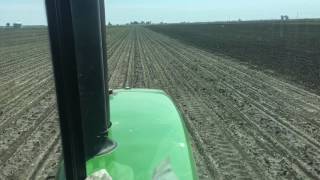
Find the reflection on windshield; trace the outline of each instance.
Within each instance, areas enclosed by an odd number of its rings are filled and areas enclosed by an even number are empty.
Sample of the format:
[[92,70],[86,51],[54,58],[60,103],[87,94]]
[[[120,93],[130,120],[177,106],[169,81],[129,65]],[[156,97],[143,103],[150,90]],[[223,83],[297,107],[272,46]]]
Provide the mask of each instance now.
[[[173,179],[182,173],[174,167],[181,161],[176,158],[157,158],[172,147],[180,148],[186,157],[193,157],[199,179],[320,179],[320,80],[319,67],[320,27],[319,0],[301,1],[278,1],[272,0],[255,3],[245,0],[235,2],[227,1],[191,0],[161,1],[157,2],[144,0],[130,1],[110,1],[106,3],[107,29],[108,82],[111,89],[143,88],[148,89],[161,89],[174,101],[181,116],[189,139],[185,142],[174,139],[174,134],[182,135],[162,123],[169,120],[159,116],[146,120],[149,126],[138,125],[137,121],[141,120],[134,111],[128,118],[129,111],[142,106],[145,113],[140,117],[148,117],[161,112],[156,105],[157,100],[146,105],[144,100],[127,100],[136,103],[129,106],[119,105],[116,101],[120,91],[115,91],[111,98],[112,104],[111,111],[129,110],[119,114],[120,120],[113,116],[110,136],[119,144],[119,148],[113,154],[100,159],[94,159],[87,162],[87,170],[89,174],[104,168],[111,175],[115,174],[123,179],[146,179],[137,175],[137,171],[148,174],[148,178],[160,179],[164,176]],[[60,134],[48,36],[48,30],[43,2],[27,0],[23,1],[0,1],[0,179],[41,179],[56,177],[57,170],[61,165],[61,155]],[[162,137],[175,143],[163,145],[165,143],[154,141],[154,136]],[[129,164],[130,158],[144,162],[141,166]],[[135,152],[128,148],[131,142],[139,147]],[[192,156],[188,154],[188,141],[191,145]],[[133,137],[139,137],[137,141],[133,141]],[[191,169],[186,176],[193,174]],[[142,137],[138,132],[145,133]],[[119,129],[123,134],[119,136]]]

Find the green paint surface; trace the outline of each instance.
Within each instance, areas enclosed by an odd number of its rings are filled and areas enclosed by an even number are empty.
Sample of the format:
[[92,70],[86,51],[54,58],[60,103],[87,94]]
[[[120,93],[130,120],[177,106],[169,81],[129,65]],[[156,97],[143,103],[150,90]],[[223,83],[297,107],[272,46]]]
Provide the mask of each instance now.
[[111,116],[112,126],[110,130],[109,137],[117,142],[118,146],[113,152],[101,156],[97,156],[87,162],[87,170],[88,176],[99,169],[106,169],[114,180],[141,180],[152,179],[157,167],[161,166],[165,161],[171,168],[173,173],[181,180],[186,180],[197,179],[196,177],[193,160],[182,118],[172,101],[163,91],[157,90],[135,89],[129,89],[127,90],[116,90],[110,97]]

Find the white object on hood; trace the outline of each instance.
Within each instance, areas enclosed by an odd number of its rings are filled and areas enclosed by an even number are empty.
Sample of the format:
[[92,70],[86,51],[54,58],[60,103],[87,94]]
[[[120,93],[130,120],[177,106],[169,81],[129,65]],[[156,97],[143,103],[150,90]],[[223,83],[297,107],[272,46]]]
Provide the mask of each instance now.
[[89,176],[87,176],[85,180],[112,180],[112,178],[109,174],[105,169],[101,169],[101,170],[95,172]]

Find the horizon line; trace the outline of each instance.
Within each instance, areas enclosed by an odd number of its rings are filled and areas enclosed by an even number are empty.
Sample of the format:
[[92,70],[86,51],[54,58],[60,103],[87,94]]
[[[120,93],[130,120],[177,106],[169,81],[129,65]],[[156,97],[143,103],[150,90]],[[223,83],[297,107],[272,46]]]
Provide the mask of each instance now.
[[[183,24],[202,23],[228,23],[233,22],[233,23],[237,22],[241,23],[248,22],[267,21],[283,21],[285,20],[277,19],[257,19],[243,20],[240,18],[236,20],[230,20],[204,21],[187,21],[173,22],[169,22],[161,21],[163,22],[152,23],[152,21],[150,21],[151,23],[151,25],[164,24]],[[107,27],[109,22],[114,26],[117,25],[133,25],[129,23],[138,22],[140,26],[141,24],[139,23],[144,22],[150,22],[148,21],[141,21],[135,20],[130,22],[124,23],[116,23],[114,24],[110,21],[106,22]],[[10,27],[14,27],[12,25],[15,23],[22,24],[23,27],[30,26],[49,26],[46,24],[23,24],[24,23],[22,22],[11,22],[13,23],[8,22],[10,23]],[[305,20],[320,20],[320,16],[319,18],[294,18],[286,20],[285,21]],[[0,25],[0,27],[8,27],[5,25]],[[144,24],[147,25],[149,24]]]

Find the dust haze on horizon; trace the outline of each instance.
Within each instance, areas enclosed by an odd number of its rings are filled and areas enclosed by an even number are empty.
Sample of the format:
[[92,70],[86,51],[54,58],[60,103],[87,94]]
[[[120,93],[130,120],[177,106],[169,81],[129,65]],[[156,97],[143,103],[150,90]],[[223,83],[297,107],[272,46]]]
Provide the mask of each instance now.
[[[215,21],[246,20],[280,19],[280,15],[288,15],[291,19],[314,18],[320,18],[320,13],[319,9],[320,5],[320,0],[310,0],[306,1],[300,0],[261,0],[258,2],[251,0],[238,0],[236,4],[233,0],[226,0],[222,1],[216,0],[163,0],[159,1],[153,0],[108,0],[106,3],[106,8],[107,22],[111,22],[113,24],[125,24],[134,21],[150,21],[154,23],[164,22],[168,23],[191,22],[211,22]],[[0,27],[8,23],[19,22],[25,25],[46,25],[44,1],[36,0],[0,0]]]

